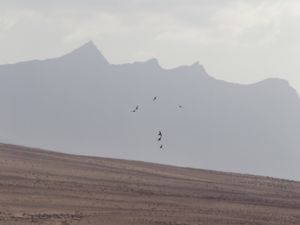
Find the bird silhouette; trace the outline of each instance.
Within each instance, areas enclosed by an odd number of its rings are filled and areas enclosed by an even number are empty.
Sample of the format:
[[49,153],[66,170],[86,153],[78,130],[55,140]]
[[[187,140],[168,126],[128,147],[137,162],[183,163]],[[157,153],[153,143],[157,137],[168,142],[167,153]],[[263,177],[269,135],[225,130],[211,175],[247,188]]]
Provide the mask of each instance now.
[[161,138],[162,136],[162,134],[160,130],[158,134]]
[[183,106],[181,105],[177,106],[180,108],[183,108]]
[[158,141],[161,141],[162,137],[160,136],[158,139]]
[[139,108],[139,106],[135,106],[137,107],[133,110],[132,111],[132,112],[136,112]]
[[157,100],[157,96],[156,95],[153,99],[153,101]]
[[163,145],[160,145],[160,149],[164,148],[163,147]]

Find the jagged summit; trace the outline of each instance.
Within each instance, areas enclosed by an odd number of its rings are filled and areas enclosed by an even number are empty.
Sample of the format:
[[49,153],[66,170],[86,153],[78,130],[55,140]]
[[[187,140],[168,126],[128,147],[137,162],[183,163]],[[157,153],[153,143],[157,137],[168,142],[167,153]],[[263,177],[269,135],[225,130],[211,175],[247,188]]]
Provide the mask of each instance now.
[[[84,60],[89,60],[99,64],[103,64],[107,65],[110,64],[97,47],[93,41],[89,41],[78,48],[63,56],[64,57],[79,58],[77,59]],[[128,64],[136,65],[145,66],[150,69],[154,69],[165,70],[167,69],[162,68],[157,58],[150,58],[150,59],[143,61],[138,61]],[[200,73],[208,75],[203,65],[201,65],[198,61],[190,65],[185,65],[179,66],[168,70],[185,69],[190,69],[195,70],[195,72],[199,71]]]
[[159,63],[158,59],[154,58],[152,58],[144,62],[150,65],[152,65],[156,66],[161,67]]
[[102,54],[94,43],[93,41],[90,41],[78,48],[63,56],[64,58],[68,58],[80,60],[89,60],[87,61],[98,63],[99,65],[104,64],[109,64],[109,62],[107,60]]
[[[198,63],[167,69],[162,69],[156,59],[140,62],[117,65],[109,64],[93,42],[88,42],[79,48],[62,57],[41,61],[31,61],[17,65],[0,67],[0,100],[1,104],[0,117],[0,141],[23,145],[63,150],[70,153],[77,153],[155,162],[177,165],[227,171],[258,174],[285,178],[300,179],[299,153],[300,139],[300,102],[295,90],[290,87],[286,81],[275,79],[270,79],[251,85],[239,85],[216,79],[206,74],[203,66]],[[164,152],[157,148],[156,134],[158,130],[164,130]],[[138,113],[132,113],[132,109],[138,105],[140,107]],[[158,95],[158,101],[151,100]]]
[[143,61],[133,62],[132,65],[137,65],[145,67],[145,66],[150,69],[150,68],[155,69],[163,70],[161,69],[163,69],[160,65],[158,60],[156,58],[153,58],[149,59],[145,61]]
[[194,63],[190,65],[190,67],[196,69],[194,70],[199,70],[203,73],[208,75],[208,74],[205,69],[203,65],[202,65],[197,61],[198,62],[194,62]]

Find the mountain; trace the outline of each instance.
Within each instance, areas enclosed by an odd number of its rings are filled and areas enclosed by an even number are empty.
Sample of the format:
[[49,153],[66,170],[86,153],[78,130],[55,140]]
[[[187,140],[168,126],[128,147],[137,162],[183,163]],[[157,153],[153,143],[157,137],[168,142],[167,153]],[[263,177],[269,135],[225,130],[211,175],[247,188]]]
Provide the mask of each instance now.
[[168,225],[184,224],[195,225],[242,225],[246,224],[275,225],[281,224],[298,225],[300,221],[299,209],[300,205],[300,182],[289,181],[264,177],[182,168],[142,162],[70,155],[17,146],[0,144],[0,217],[1,225],[28,225],[32,224],[47,225],[85,225],[89,224],[106,225],[149,225],[153,224]]
[[[203,66],[197,63],[172,69],[163,69],[156,59],[140,62],[117,65],[110,64],[91,41],[83,46],[62,57],[41,61],[32,61],[0,66],[0,138],[1,142],[59,150],[68,153],[101,156],[137,160],[183,166],[272,176],[300,180],[299,170],[300,146],[300,103],[298,93],[283,79],[269,79],[250,85],[241,85],[218,80],[208,75]],[[158,131],[162,131],[163,150],[159,149]],[[132,110],[139,104],[139,110],[133,114]],[[158,96],[157,100],[153,101],[154,96]]]

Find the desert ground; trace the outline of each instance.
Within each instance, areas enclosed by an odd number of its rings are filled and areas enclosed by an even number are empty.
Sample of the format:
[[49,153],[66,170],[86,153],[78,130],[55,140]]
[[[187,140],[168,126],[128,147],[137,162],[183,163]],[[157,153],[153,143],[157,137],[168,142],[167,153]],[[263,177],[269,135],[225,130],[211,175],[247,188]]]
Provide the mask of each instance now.
[[101,225],[221,225],[265,225],[300,224],[300,182],[291,181],[258,176],[246,175],[177,167],[142,162],[71,155],[11,145],[0,144],[0,225],[27,225],[31,224],[40,225],[86,225],[90,224]]

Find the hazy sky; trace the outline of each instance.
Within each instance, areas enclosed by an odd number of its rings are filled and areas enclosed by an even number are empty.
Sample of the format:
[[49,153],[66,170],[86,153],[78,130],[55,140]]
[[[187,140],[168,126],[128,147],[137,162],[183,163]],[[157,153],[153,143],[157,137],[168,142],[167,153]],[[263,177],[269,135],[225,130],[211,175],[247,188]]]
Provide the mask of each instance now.
[[294,0],[53,0],[49,1],[33,0],[0,0],[0,64],[10,63],[32,59],[42,59],[61,55],[81,45],[89,40],[93,40],[98,47],[111,63],[120,63],[144,60],[154,57],[158,59],[163,67],[168,68],[197,61],[204,65],[209,74],[220,79],[242,83],[254,82],[269,77],[279,77],[289,80],[292,86],[300,92],[300,0]]

